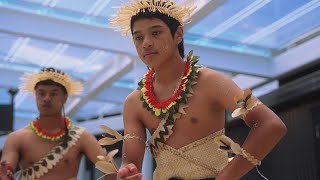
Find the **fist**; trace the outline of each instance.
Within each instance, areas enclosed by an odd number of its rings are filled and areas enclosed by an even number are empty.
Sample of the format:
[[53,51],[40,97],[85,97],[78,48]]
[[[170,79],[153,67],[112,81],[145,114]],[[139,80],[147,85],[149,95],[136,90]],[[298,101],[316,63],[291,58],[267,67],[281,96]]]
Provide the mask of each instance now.
[[118,171],[118,174],[117,175],[119,180],[143,180],[143,177],[141,173],[138,173],[137,167],[132,163],[125,165],[121,167]]

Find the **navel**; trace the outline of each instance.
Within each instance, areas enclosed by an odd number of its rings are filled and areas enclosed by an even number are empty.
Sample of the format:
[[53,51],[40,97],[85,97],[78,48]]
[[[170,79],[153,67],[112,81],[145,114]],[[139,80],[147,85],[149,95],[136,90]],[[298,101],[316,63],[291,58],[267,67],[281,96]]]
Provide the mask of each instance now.
[[69,159],[64,159],[64,162],[67,164],[69,164]]
[[190,118],[191,123],[195,124],[199,122],[197,118],[192,117],[191,120]]

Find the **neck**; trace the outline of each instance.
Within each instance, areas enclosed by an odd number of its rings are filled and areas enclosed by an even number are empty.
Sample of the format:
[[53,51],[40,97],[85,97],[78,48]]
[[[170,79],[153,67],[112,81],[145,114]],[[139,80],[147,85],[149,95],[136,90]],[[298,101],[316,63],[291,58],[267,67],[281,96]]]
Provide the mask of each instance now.
[[56,128],[61,128],[64,124],[64,120],[62,115],[61,114],[46,116],[47,115],[42,115],[40,114],[38,119],[40,127],[43,129],[48,131],[58,129]]
[[184,61],[179,54],[177,55],[173,55],[172,57],[159,67],[157,68],[155,68],[155,77],[154,75],[155,81],[156,83],[165,84],[175,81],[180,78],[183,73],[185,67],[185,63]]

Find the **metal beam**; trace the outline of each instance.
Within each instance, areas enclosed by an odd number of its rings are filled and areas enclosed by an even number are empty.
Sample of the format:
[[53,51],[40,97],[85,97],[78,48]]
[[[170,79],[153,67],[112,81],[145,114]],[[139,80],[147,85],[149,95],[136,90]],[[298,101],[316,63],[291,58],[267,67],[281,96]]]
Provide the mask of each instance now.
[[114,58],[112,63],[110,64],[106,64],[105,68],[100,72],[98,72],[95,76],[89,80],[84,84],[85,90],[82,94],[83,96],[80,98],[73,98],[72,100],[68,102],[66,106],[65,111],[68,116],[72,116],[73,115],[85,104],[91,99],[95,97],[104,89],[111,86],[112,82],[113,82],[118,79],[133,68],[133,61],[127,56],[122,56],[120,57],[115,59]]
[[244,55],[236,53],[221,51],[223,50],[218,50],[202,47],[190,45],[187,45],[186,48],[194,50],[194,54],[201,56],[199,63],[212,68],[229,72],[240,73],[266,78],[270,78],[274,76],[273,68],[270,60],[253,56],[248,55]]
[[298,68],[306,64],[311,63],[317,61],[319,61],[320,57],[320,36],[318,36],[300,45],[290,49],[287,51],[274,58],[271,63],[272,63],[272,69],[274,69],[275,76],[279,76],[290,71]]
[[119,34],[111,29],[107,28],[107,23],[106,28],[102,28],[81,23],[53,18],[25,12],[12,10],[0,7],[0,31],[8,33],[15,34],[19,36],[24,36],[44,40],[56,42],[60,42],[72,45],[85,47],[90,48],[103,50],[111,52],[120,53],[124,53],[130,55],[136,55],[136,52],[132,42],[131,42],[130,38],[124,37]]

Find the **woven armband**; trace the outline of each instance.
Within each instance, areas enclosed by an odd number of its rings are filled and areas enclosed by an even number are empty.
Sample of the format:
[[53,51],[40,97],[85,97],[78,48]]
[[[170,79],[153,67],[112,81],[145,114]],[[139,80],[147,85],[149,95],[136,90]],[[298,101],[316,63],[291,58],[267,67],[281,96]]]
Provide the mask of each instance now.
[[240,145],[236,143],[231,139],[228,137],[224,135],[223,135],[216,137],[214,140],[220,147],[221,150],[224,150],[228,152],[232,152],[235,154],[241,155],[243,157],[253,164],[254,166],[261,165],[261,161],[257,159],[249,153],[244,149],[240,147]]
[[251,91],[250,89],[246,89],[244,92],[244,93],[243,97],[235,96],[234,99],[235,102],[239,108],[235,109],[232,114],[232,116],[233,118],[238,117],[242,119],[245,119],[246,115],[254,108],[258,105],[261,104],[262,104],[260,100],[254,96],[253,96]]

